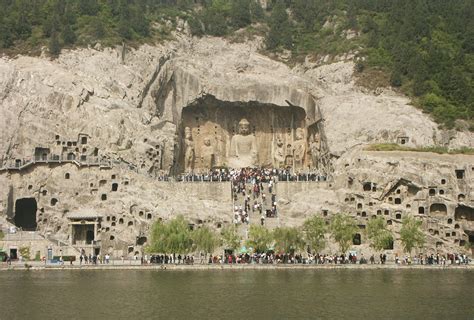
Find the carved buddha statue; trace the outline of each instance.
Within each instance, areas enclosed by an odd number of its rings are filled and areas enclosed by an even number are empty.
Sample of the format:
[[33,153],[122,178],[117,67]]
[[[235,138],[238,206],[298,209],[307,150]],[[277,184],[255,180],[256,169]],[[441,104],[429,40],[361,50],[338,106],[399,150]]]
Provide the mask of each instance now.
[[229,165],[234,168],[252,167],[257,164],[257,145],[255,136],[250,134],[250,124],[244,117],[239,123],[239,133],[233,136],[231,140],[229,156]]

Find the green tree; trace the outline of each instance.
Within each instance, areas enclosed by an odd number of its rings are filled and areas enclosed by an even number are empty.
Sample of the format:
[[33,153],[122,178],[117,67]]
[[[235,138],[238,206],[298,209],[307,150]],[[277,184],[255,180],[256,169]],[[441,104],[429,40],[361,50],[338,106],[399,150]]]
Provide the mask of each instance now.
[[20,256],[23,257],[24,260],[29,261],[30,259],[30,247],[20,247],[19,250]]
[[251,0],[250,3],[250,12],[252,21],[261,21],[264,17],[264,12],[262,7],[258,0]]
[[302,232],[298,228],[292,227],[278,227],[273,232],[273,236],[275,243],[275,249],[279,252],[289,253],[293,254],[296,251],[303,249],[305,244]]
[[425,242],[425,235],[421,229],[422,221],[411,217],[407,216],[402,219],[402,226],[400,230],[400,239],[404,248],[404,251],[410,254],[415,247],[422,248]]
[[76,36],[70,25],[65,25],[61,34],[64,44],[69,45],[74,44],[76,40]]
[[269,24],[270,29],[267,36],[266,41],[267,48],[271,50],[276,49],[280,47],[287,48],[291,47],[292,40],[291,27],[285,5],[282,0],[278,0],[272,11]]
[[324,219],[316,215],[312,217],[307,219],[306,219],[303,225],[304,235],[305,233],[305,239],[307,243],[314,252],[319,252],[324,249],[326,244],[325,241],[325,234],[327,229],[326,224]]
[[369,220],[367,224],[367,235],[371,242],[372,247],[377,250],[381,250],[390,248],[393,244],[393,235],[391,231],[387,229],[387,223],[383,217],[377,217],[377,218]]
[[247,247],[252,247],[256,253],[262,253],[266,252],[270,245],[272,244],[273,240],[272,232],[264,226],[258,225],[251,225],[248,234]]
[[338,244],[342,253],[346,253],[352,243],[354,237],[358,230],[358,229],[353,218],[347,215],[338,213],[340,214],[335,215],[332,220],[330,226],[330,230],[333,237]]
[[58,36],[56,32],[53,32],[50,39],[49,44],[49,52],[51,56],[58,56],[61,50],[61,47],[59,41]]
[[240,245],[240,241],[241,239],[238,233],[237,227],[236,226],[232,224],[233,225],[228,225],[223,228],[221,234],[221,238],[223,243],[224,249],[227,249],[235,251]]
[[242,28],[250,24],[251,23],[250,6],[250,0],[233,0],[231,6],[231,11],[230,16],[232,24],[235,28]]
[[149,247],[147,249],[148,252],[171,254],[172,253],[181,253],[185,254],[191,251],[193,242],[192,241],[191,232],[189,228],[189,225],[181,215],[166,223],[158,221],[153,224],[151,231],[151,239]]
[[219,239],[215,232],[208,227],[204,226],[192,232],[192,238],[195,249],[196,249],[207,254],[212,254],[215,250],[219,244]]

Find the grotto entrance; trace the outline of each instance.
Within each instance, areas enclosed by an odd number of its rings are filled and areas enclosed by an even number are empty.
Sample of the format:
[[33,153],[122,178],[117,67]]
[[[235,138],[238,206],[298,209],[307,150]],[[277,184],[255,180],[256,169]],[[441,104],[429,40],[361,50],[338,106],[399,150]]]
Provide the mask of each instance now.
[[455,208],[455,220],[460,220],[464,219],[468,221],[474,221],[474,208],[468,206],[460,205]]
[[37,209],[37,203],[35,198],[22,198],[16,200],[15,205],[15,211],[14,222],[15,226],[19,227],[26,231],[35,231],[37,227],[36,215]]
[[210,169],[226,167],[231,168],[252,167],[289,168],[301,171],[314,167],[321,152],[321,136],[317,124],[307,123],[307,115],[303,108],[295,106],[280,106],[255,102],[230,102],[220,101],[212,97],[205,97],[184,108],[182,112],[181,126],[179,131],[181,146],[177,160],[177,172],[206,172]]
[[102,215],[96,213],[90,209],[81,211],[69,213],[67,217],[70,221],[69,225],[70,227],[70,237],[72,245],[94,245],[97,240],[97,235],[98,225],[101,221]]
[[91,244],[95,240],[94,225],[89,223],[84,222],[84,224],[74,224],[72,227],[72,244],[75,245],[83,245],[87,244],[87,245]]

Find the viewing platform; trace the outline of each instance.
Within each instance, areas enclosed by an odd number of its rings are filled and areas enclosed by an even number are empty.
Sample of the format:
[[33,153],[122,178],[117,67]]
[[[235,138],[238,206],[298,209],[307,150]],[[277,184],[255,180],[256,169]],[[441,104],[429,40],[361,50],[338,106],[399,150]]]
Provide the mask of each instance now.
[[102,168],[112,168],[112,163],[110,160],[102,159],[99,157],[91,157],[79,159],[69,156],[65,157],[57,155],[50,155],[46,157],[42,156],[37,156],[30,158],[18,159],[4,163],[0,168],[0,172],[7,171],[21,171],[26,169],[32,166],[40,164],[59,164],[72,163],[79,167],[87,167],[96,166]]

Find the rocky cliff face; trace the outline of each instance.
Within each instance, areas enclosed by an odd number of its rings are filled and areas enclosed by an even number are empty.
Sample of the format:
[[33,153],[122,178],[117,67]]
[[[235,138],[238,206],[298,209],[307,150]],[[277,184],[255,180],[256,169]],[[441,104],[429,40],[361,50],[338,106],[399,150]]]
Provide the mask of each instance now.
[[[468,133],[440,131],[429,117],[409,105],[408,99],[387,89],[372,92],[356,87],[353,77],[353,63],[346,61],[319,66],[308,63],[292,68],[259,54],[259,41],[233,44],[217,38],[192,39],[184,36],[160,46],[144,45],[137,49],[122,48],[82,49],[64,52],[58,59],[51,61],[43,57],[0,58],[0,151],[4,170],[0,172],[0,209],[5,216],[14,217],[14,200],[31,196],[37,200],[39,228],[67,239],[70,235],[68,228],[68,214],[85,207],[100,213],[104,221],[99,229],[102,234],[103,248],[125,248],[146,232],[150,221],[184,212],[192,220],[218,225],[231,221],[230,199],[225,201],[218,190],[215,196],[207,198],[195,191],[156,181],[156,175],[174,170],[181,158],[180,146],[184,109],[209,97],[226,108],[234,106],[287,108],[298,107],[304,110],[306,128],[318,123],[327,151],[340,158],[335,164],[335,183],[325,188],[322,196],[310,203],[304,200],[306,191],[296,192],[295,198],[301,197],[288,212],[287,222],[300,223],[308,211],[297,208],[323,207],[332,200],[332,211],[343,210],[348,204],[332,188],[353,188],[346,184],[349,178],[375,182],[384,190],[403,177],[421,190],[436,182],[406,177],[424,170],[433,171],[437,164],[428,165],[422,157],[409,160],[407,170],[394,171],[391,155],[374,157],[369,168],[361,168],[357,160],[363,152],[357,146],[377,142],[398,142],[402,138],[410,146],[442,145],[451,147],[474,146],[474,136]],[[468,171],[473,157],[465,157],[461,166]],[[453,215],[458,195],[456,190],[450,199]],[[465,200],[472,204],[473,198],[467,192]],[[265,124],[253,123],[257,130]],[[383,201],[384,194],[379,194],[377,200]],[[404,166],[405,159],[399,159],[400,166]],[[362,211],[355,207],[354,213]]]

